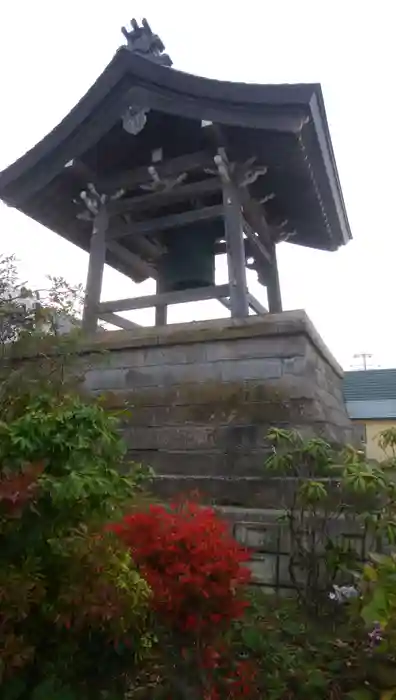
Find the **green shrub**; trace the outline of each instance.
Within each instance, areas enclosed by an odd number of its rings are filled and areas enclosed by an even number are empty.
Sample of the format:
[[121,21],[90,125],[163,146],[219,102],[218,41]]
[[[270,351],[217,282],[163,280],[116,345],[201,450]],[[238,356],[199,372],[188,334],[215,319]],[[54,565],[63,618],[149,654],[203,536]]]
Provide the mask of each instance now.
[[254,594],[249,612],[244,620],[234,625],[233,644],[235,654],[255,661],[259,670],[258,683],[262,700],[322,700],[346,698],[348,692],[365,683],[365,637],[364,626],[358,623],[353,626],[348,623],[346,616],[335,624],[331,616],[316,620],[308,615],[295,599],[274,598],[263,594]]
[[[122,691],[134,676],[151,643],[149,632],[149,587],[135,569],[125,548],[109,533],[103,534],[103,525],[136,500],[142,473],[125,475],[124,449],[115,420],[96,403],[87,404],[80,396],[71,394],[53,397],[49,392],[34,398],[8,422],[0,423],[0,638],[1,653],[0,684],[2,699],[34,700],[64,697],[80,700],[99,697],[102,691]],[[51,682],[58,690],[49,690]]]
[[[340,454],[333,451],[329,444],[319,438],[304,440],[297,432],[274,429],[268,435],[273,447],[272,453],[266,463],[266,470],[293,478],[292,484],[283,503],[284,513],[281,519],[288,532],[290,545],[289,575],[302,604],[316,614],[329,603],[329,593],[335,584],[353,583],[355,574],[359,570],[368,547],[380,547],[384,539],[391,543],[396,542],[396,512],[395,505],[396,491],[387,466],[367,463],[362,453],[348,447]],[[360,536],[361,544],[359,551],[348,534]]]

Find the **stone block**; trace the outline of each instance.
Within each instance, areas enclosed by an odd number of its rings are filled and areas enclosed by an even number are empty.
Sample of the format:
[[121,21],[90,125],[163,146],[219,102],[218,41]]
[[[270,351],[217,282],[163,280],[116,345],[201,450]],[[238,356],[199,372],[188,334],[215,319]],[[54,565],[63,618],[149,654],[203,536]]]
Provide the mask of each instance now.
[[272,337],[266,338],[254,337],[234,340],[232,343],[228,341],[223,341],[209,342],[205,344],[205,357],[208,362],[212,362],[228,360],[243,360],[259,358],[273,358],[277,359],[301,356],[305,355],[307,344],[307,340],[301,335],[299,336],[279,337]]
[[252,523],[241,522],[236,524],[234,528],[234,536],[241,544],[247,548],[256,550],[266,554],[279,554],[280,542],[279,526],[276,522],[272,524]]
[[[224,361],[219,363],[221,368],[220,373],[221,379],[226,382],[232,382],[241,380],[246,381],[257,379],[257,380],[274,379],[280,378],[282,374],[282,362],[280,359],[268,358],[261,359],[256,359],[233,361]],[[214,368],[217,363],[213,363]]]
[[137,427],[133,427],[126,429],[123,433],[123,437],[129,449],[140,450],[205,450],[212,448],[216,448],[216,436],[213,429],[205,426],[184,426]]
[[153,366],[188,364],[205,364],[207,360],[205,343],[197,343],[193,344],[179,344],[162,347],[145,348],[143,356],[144,362],[144,366]]
[[254,583],[266,586],[271,587],[274,593],[276,592],[277,564],[277,559],[276,555],[266,555],[268,556],[253,557],[250,563],[250,567],[252,574],[252,579]]
[[183,476],[156,476],[153,487],[156,494],[164,499],[172,498],[181,493],[199,492],[204,502],[252,508],[269,508],[276,507],[282,500],[291,501],[294,485],[287,480],[275,478],[245,477],[231,476],[227,477]]
[[284,375],[295,375],[299,376],[305,374],[307,369],[307,363],[306,359],[303,354],[302,356],[295,356],[283,359],[282,360],[282,370]]
[[150,466],[160,475],[164,475],[209,476],[263,476],[266,454],[262,449],[253,451],[236,450],[228,452],[220,450],[181,450],[149,449],[145,450],[129,449],[127,455],[127,459]]
[[182,364],[154,365],[138,369],[132,368],[126,372],[126,379],[125,388],[130,389],[148,387],[171,387],[175,385],[180,385],[184,383],[196,383],[212,381],[221,381],[222,377],[221,372],[221,368],[219,364],[201,364],[187,363]]
[[124,390],[126,387],[126,380],[127,370],[123,369],[103,368],[88,370],[85,376],[84,388],[89,391],[111,391]]

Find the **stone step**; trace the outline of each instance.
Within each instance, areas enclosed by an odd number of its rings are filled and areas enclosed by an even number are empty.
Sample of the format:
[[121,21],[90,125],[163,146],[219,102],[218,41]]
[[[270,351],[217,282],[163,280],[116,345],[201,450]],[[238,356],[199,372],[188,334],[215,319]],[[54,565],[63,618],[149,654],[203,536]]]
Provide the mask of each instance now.
[[[216,507],[217,512],[230,521],[235,539],[250,550],[250,566],[252,573],[253,583],[267,588],[269,592],[292,590],[288,568],[291,548],[290,534],[287,525],[278,519],[284,514],[284,510],[275,509],[225,507]],[[368,551],[375,549],[375,540],[366,535],[363,524],[355,521],[350,517],[343,515],[339,517],[330,519],[330,529],[332,537],[336,540],[348,543],[357,553],[358,557],[364,560]],[[297,572],[298,576],[303,582],[305,574]]]

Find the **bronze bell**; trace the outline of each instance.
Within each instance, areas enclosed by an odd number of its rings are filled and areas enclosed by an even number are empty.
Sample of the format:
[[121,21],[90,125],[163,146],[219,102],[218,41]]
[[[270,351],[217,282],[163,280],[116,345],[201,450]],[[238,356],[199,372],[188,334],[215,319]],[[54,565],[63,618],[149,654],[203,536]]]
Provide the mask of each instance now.
[[215,285],[215,242],[224,235],[222,220],[210,222],[198,222],[166,232],[162,240],[168,252],[163,256],[159,269],[163,291],[175,291]]

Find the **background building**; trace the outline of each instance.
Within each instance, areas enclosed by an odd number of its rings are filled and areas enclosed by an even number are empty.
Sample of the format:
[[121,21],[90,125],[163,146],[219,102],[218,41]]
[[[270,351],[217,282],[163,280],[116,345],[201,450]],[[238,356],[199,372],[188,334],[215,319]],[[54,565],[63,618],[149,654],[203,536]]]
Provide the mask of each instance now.
[[383,430],[392,426],[396,427],[396,369],[374,369],[365,371],[350,371],[345,373],[344,386],[344,392],[348,413],[354,424],[361,440],[365,444],[368,458],[382,459],[384,455],[377,443],[379,433]]

